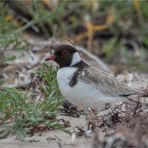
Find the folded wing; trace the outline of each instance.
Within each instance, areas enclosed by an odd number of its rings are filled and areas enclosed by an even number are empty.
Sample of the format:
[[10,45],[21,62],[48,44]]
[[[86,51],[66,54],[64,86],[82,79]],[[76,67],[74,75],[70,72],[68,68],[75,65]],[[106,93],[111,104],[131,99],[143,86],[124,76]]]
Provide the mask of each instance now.
[[142,92],[139,90],[135,90],[129,87],[123,83],[117,80],[116,78],[109,74],[103,71],[95,69],[94,68],[89,66],[89,69],[88,67],[84,69],[81,71],[79,76],[78,79],[86,83],[88,83],[92,84],[104,94],[104,95],[114,97],[126,97],[137,94],[139,94]]

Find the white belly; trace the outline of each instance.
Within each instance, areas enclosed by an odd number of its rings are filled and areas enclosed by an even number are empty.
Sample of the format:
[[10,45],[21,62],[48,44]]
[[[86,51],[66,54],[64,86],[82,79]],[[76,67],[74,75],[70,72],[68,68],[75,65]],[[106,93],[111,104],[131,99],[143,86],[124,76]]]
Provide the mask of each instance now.
[[70,81],[73,75],[73,74],[77,69],[73,67],[71,68],[63,68],[58,70],[57,77],[58,84],[62,94],[69,102],[75,105],[85,107],[98,107],[102,105],[102,104],[109,103],[113,103],[116,99],[111,97],[105,96],[98,90],[100,89],[96,89],[95,85],[89,84],[83,83],[85,82],[79,81],[74,87],[70,87],[69,84]]

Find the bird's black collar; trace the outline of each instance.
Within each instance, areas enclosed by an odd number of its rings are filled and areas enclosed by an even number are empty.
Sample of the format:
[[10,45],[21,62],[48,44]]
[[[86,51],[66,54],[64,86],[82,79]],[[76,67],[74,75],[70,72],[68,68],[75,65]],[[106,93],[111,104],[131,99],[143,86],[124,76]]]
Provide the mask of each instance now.
[[82,69],[88,65],[82,60],[81,61],[71,66],[72,67],[77,67],[78,69]]
[[85,62],[81,60],[81,61],[70,67],[74,67],[78,68],[76,71],[76,73],[75,71],[69,83],[70,87],[74,87],[77,83],[78,81],[78,76],[80,72],[81,74],[81,72],[84,68],[88,66]]

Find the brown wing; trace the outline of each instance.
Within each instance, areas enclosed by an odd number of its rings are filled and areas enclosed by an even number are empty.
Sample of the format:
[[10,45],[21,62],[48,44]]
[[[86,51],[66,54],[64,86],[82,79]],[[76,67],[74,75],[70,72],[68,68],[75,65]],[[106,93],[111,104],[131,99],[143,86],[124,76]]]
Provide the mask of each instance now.
[[78,78],[79,80],[84,82],[86,83],[90,83],[94,85],[96,85],[94,86],[105,95],[114,97],[121,96],[125,97],[128,96],[140,93],[139,91],[135,90],[134,90],[130,88],[126,85],[123,83],[119,82],[116,78],[105,72],[100,70],[98,70],[94,68],[89,66],[89,67],[86,68],[79,72],[79,76]]

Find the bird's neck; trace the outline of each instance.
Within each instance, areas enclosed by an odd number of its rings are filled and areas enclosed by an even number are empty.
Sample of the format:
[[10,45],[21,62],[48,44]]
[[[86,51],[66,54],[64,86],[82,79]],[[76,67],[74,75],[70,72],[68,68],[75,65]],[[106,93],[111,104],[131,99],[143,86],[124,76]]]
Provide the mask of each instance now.
[[81,61],[81,58],[78,52],[75,52],[72,57],[71,63],[70,66],[71,66],[75,65]]

